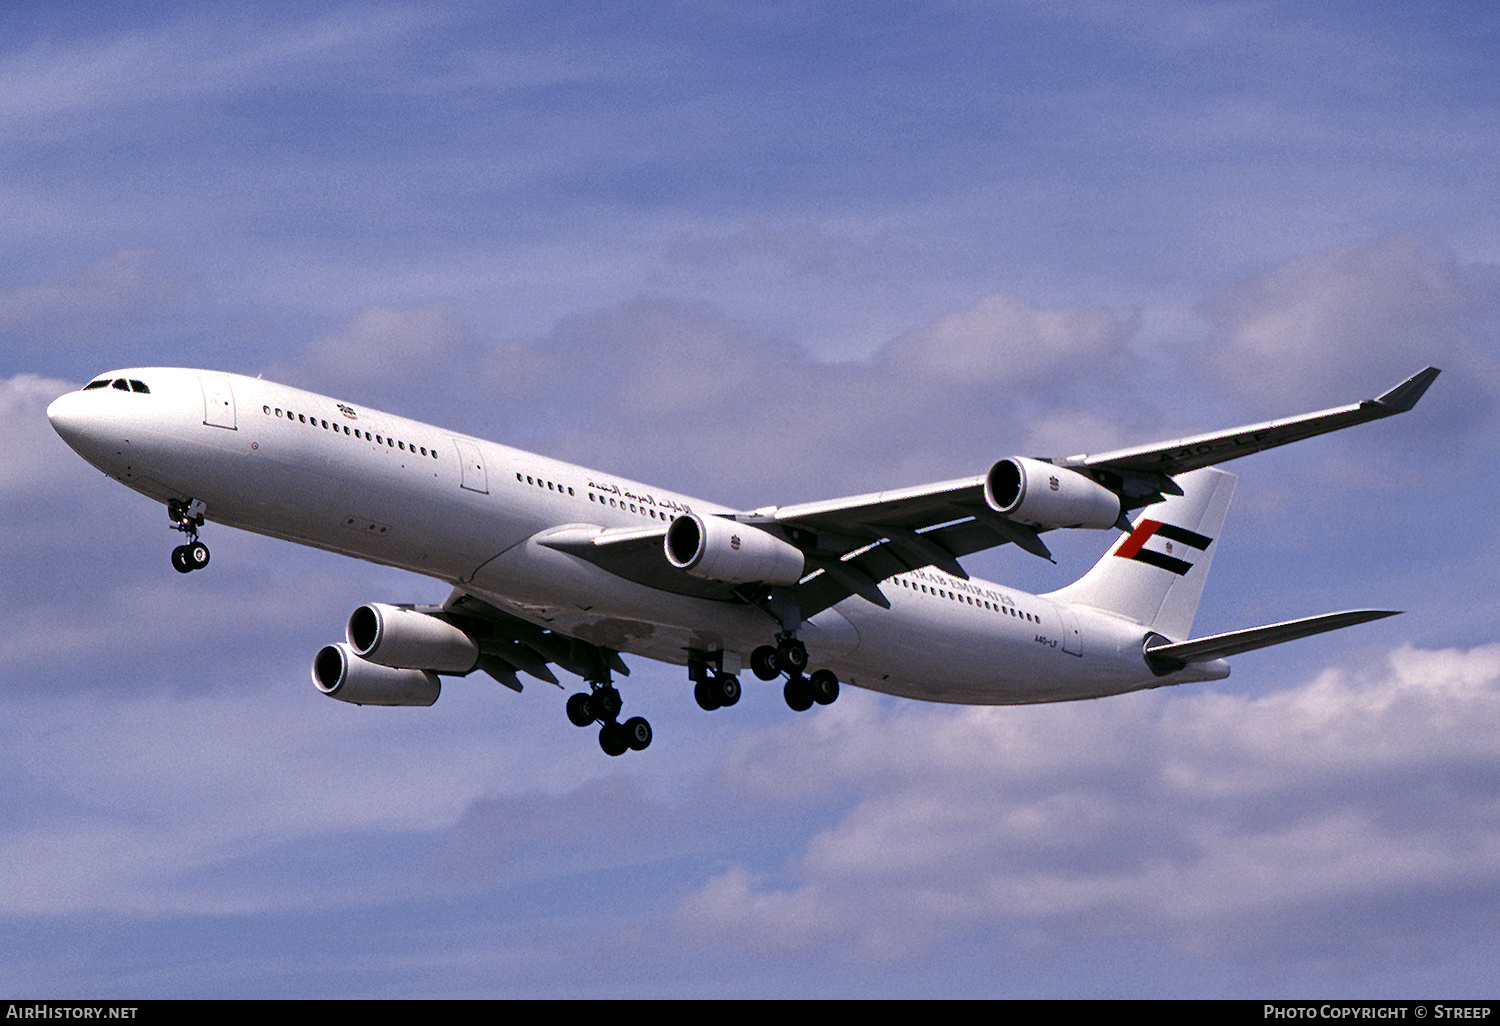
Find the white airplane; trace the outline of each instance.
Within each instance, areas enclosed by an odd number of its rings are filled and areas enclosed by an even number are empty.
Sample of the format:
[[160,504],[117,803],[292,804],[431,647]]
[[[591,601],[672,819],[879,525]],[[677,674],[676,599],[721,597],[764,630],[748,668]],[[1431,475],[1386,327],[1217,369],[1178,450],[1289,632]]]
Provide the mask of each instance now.
[[[428,575],[454,587],[442,606],[364,604],[348,620],[346,642],[324,647],[313,660],[313,682],[325,695],[355,704],[427,706],[439,698],[440,677],[483,671],[518,692],[521,673],[559,685],[552,663],[588,682],[565,706],[578,727],[600,723],[600,746],[612,756],[650,744],[652,728],[639,716],[620,722],[621,699],[613,678],[628,673],[620,652],[686,665],[703,709],[734,705],[744,664],[765,681],[785,676],[784,698],[795,711],[834,701],[841,682],[912,699],[967,704],[1016,704],[1076,700],[1228,676],[1226,656],[1388,616],[1392,610],[1354,609],[1190,640],[1190,629],[1236,479],[1212,464],[1411,409],[1440,372],[1428,367],[1375,400],[1161,444],[1055,459],[1007,457],[980,476],[841,499],[736,510],[261,379],[200,370],[154,368],[113,371],[52,402],[47,417],[69,446],[106,474],[166,505],[172,526],[186,536],[171,561],[183,574],[205,566],[210,553],[197,535],[206,520]],[[1050,559],[1040,534],[1059,527],[1125,531],[1087,575],[1058,591],[1036,596],[968,576],[959,559],[1006,542]]]

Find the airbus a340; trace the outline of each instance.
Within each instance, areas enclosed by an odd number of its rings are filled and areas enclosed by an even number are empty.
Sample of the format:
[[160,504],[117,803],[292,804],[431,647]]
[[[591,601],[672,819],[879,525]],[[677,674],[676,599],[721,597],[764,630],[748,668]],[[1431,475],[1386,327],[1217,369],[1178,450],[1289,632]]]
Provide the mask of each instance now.
[[[47,417],[69,446],[106,474],[166,506],[171,525],[185,536],[170,561],[183,574],[205,567],[210,553],[198,535],[206,520],[440,578],[454,589],[441,606],[366,604],[349,617],[346,641],[325,647],[313,658],[312,681],[326,695],[355,704],[427,706],[439,697],[441,676],[483,672],[519,692],[522,674],[558,685],[554,665],[588,682],[565,706],[577,726],[599,725],[599,745],[612,756],[650,744],[652,728],[641,716],[624,719],[615,676],[628,674],[622,652],[686,666],[699,705],[708,710],[736,704],[743,666],[765,681],[784,677],[784,699],[794,711],[836,700],[841,682],[922,701],[1014,705],[1083,699],[1228,676],[1230,655],[1393,614],[1381,609],[1344,611],[1194,639],[1189,632],[1236,480],[1213,464],[1410,409],[1440,372],[1429,367],[1374,400],[1155,445],[1053,459],[1003,458],[980,476],[846,498],[741,511],[261,379],[200,370],[154,368],[113,371],[52,402]],[[1042,534],[1061,527],[1124,531],[1092,570],[1061,590],[1037,596],[968,576],[960,558],[1005,543],[1048,557]]]

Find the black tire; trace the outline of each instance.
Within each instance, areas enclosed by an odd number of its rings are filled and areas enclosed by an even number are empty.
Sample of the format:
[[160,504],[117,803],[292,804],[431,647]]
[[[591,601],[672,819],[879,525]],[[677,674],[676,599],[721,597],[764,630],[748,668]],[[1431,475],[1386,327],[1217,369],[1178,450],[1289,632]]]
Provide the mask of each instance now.
[[694,695],[698,705],[705,711],[716,711],[723,703],[718,699],[717,690],[710,681],[705,680],[695,684]]
[[186,546],[186,561],[192,570],[200,569],[208,564],[210,557],[209,549],[200,542],[194,542]]
[[799,675],[790,678],[784,688],[784,698],[789,707],[795,712],[803,712],[809,709],[814,702],[812,691],[807,679]]
[[647,720],[641,717],[633,717],[625,722],[622,729],[627,745],[631,750],[640,751],[648,747],[652,739],[652,730]]
[[629,747],[628,735],[624,727],[617,723],[607,723],[601,729],[599,736],[599,742],[602,750],[611,757],[616,757],[623,754]]
[[797,639],[790,639],[781,643],[776,654],[778,667],[783,671],[793,675],[801,673],[807,667],[809,659],[805,645]]
[[711,684],[711,688],[717,699],[720,706],[727,707],[735,705],[740,699],[742,690],[738,678],[730,674],[722,673],[715,676]]
[[752,671],[758,679],[769,681],[776,678],[780,672],[777,659],[777,652],[775,648],[767,645],[758,647],[753,650],[750,661]]
[[594,716],[591,708],[590,697],[587,693],[576,693],[567,700],[567,714],[570,721],[577,727],[586,727],[594,722]]
[[606,685],[594,692],[592,706],[597,718],[607,721],[612,721],[617,717],[622,707],[622,700],[618,691],[611,686]]
[[840,686],[837,676],[827,669],[821,669],[810,676],[809,683],[810,690],[814,700],[817,704],[824,705],[832,704],[839,696]]
[[172,550],[171,557],[171,563],[174,569],[183,574],[189,573],[193,568],[188,561],[188,546],[178,546]]

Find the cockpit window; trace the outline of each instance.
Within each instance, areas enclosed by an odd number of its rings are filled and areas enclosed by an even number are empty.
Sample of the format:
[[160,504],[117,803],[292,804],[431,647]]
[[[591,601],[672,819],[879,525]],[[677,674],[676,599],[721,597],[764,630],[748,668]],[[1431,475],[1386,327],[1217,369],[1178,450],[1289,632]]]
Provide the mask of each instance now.
[[137,379],[112,379],[102,378],[93,381],[84,386],[83,390],[91,390],[109,387],[122,391],[144,394],[150,394],[150,389],[146,383]]

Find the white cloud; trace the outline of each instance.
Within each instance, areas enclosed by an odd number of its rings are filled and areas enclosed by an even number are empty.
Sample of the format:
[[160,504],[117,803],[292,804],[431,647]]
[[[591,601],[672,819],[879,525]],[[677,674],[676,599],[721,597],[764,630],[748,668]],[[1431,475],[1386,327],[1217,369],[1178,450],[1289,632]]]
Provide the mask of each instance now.
[[[1500,891],[1500,820],[1491,787],[1464,781],[1491,778],[1500,763],[1500,645],[1468,651],[1396,650],[1384,664],[1362,672],[1328,671],[1310,683],[1259,697],[1185,690],[1061,707],[952,711],[903,706],[891,716],[828,718],[797,740],[758,745],[745,757],[771,775],[815,764],[825,788],[862,796],[835,823],[811,835],[774,885],[743,865],[729,866],[682,900],[678,913],[684,929],[697,929],[706,917],[738,938],[768,937],[767,945],[848,948],[851,962],[892,957],[889,938],[908,956],[939,948],[974,930],[1003,937],[1047,933],[1080,941],[1103,932],[1166,936],[1204,953],[1244,948],[1249,931],[1261,937],[1338,916],[1349,901],[1367,906],[1366,920],[1343,924],[1346,950],[1325,952],[1351,974],[1380,948],[1380,937],[1409,928],[1379,915],[1415,893],[1433,895],[1434,916],[1448,893]],[[1428,931],[1434,924],[1418,913],[1409,930]]]
[[366,308],[338,332],[314,341],[306,350],[305,359],[318,379],[359,386],[396,379],[409,387],[450,377],[462,378],[466,357],[472,366],[473,344],[468,327],[451,307],[440,304],[401,310],[381,306]]
[[935,323],[898,339],[891,347],[890,356],[904,372],[941,379],[945,384],[959,383],[971,387],[981,383],[1014,385],[1052,378],[1061,373],[1076,375],[1082,371],[1091,377],[1106,375],[1124,356],[1123,348],[1133,328],[1102,310],[1045,310],[1009,296],[988,296],[967,310],[942,317]]
[[1216,368],[1246,392],[1282,404],[1303,404],[1348,390],[1350,382],[1393,382],[1429,364],[1444,368],[1451,376],[1496,381],[1491,332],[1500,320],[1500,270],[1488,264],[1464,264],[1442,247],[1409,237],[1390,237],[1305,259],[1220,294],[1203,306],[1226,340],[1216,355]]
[[159,308],[176,297],[177,285],[156,266],[155,255],[147,251],[124,249],[64,277],[0,291],[0,332],[34,336],[27,342],[77,342],[80,336],[91,339],[107,331],[117,331],[125,324],[137,324],[159,313]]
[[180,22],[66,41],[36,42],[0,56],[0,127],[9,138],[54,142],[80,131],[107,127],[109,117],[130,108],[151,110],[153,118],[191,98],[261,87],[278,78],[284,82],[289,73],[317,68],[319,64],[363,55],[404,38],[434,18],[415,8],[388,7],[335,13],[290,24],[258,23],[241,18]]
[[8,442],[0,451],[0,497],[11,499],[33,490],[46,490],[49,483],[58,477],[71,478],[71,474],[54,475],[46,472],[59,469],[57,463],[61,445],[45,416],[46,407],[57,397],[76,388],[78,384],[32,374],[22,374],[0,379],[0,430]]

